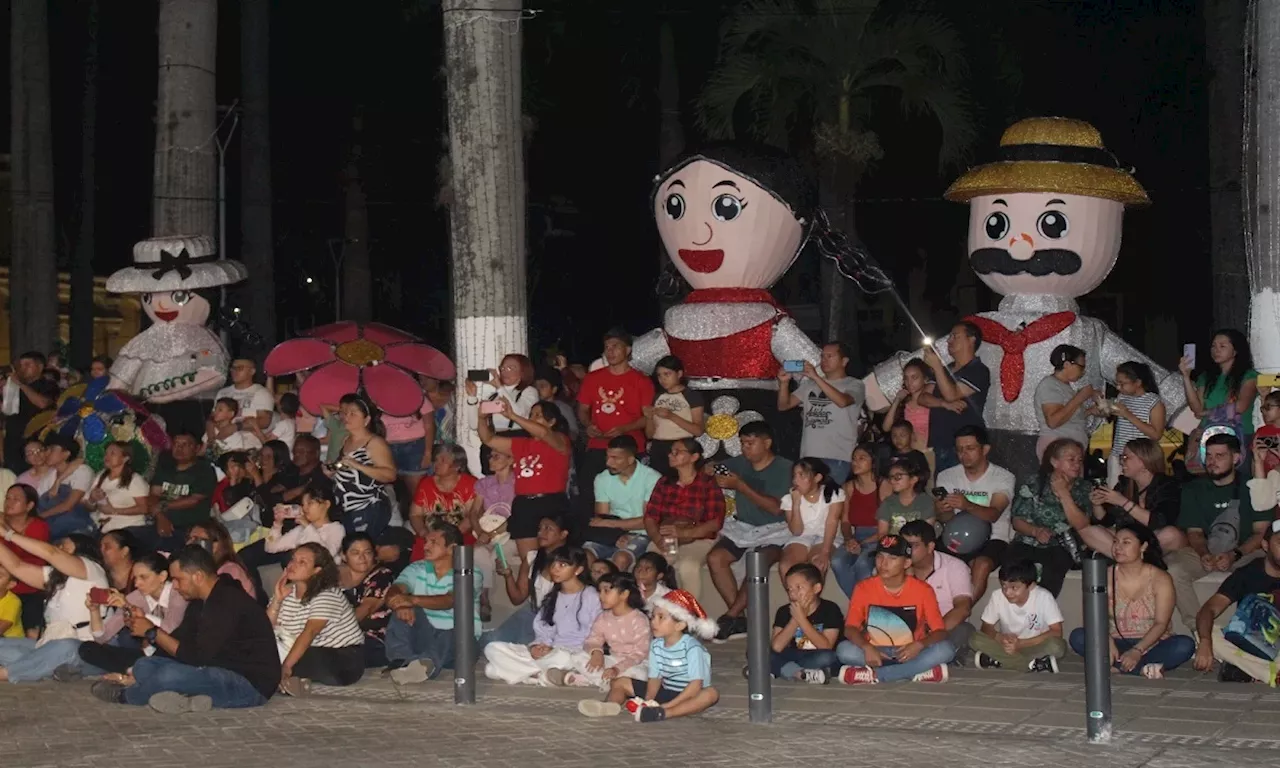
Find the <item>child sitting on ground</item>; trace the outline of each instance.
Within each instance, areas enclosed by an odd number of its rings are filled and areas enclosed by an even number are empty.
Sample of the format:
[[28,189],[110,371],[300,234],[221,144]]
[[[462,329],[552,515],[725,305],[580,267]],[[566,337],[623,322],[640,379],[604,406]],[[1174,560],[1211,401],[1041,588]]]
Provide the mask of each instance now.
[[824,579],[818,568],[808,562],[791,566],[786,575],[785,585],[789,603],[779,607],[775,615],[770,658],[771,673],[774,677],[802,681],[814,684],[825,684],[829,679],[829,670],[839,664],[835,651],[844,625],[844,615],[835,603],[821,598]]
[[968,645],[975,651],[974,662],[979,669],[1005,669],[1058,673],[1058,659],[1066,655],[1067,644],[1062,635],[1063,616],[1051,592],[1037,584],[1036,564],[1026,559],[1006,563],[999,570],[1000,590],[993,593],[981,617],[981,631],[974,634]]
[[484,672],[487,677],[513,684],[551,684],[546,670],[573,668],[572,657],[581,651],[595,621],[601,613],[601,603],[588,571],[585,550],[576,546],[561,546],[549,554],[549,576],[554,585],[542,601],[533,625],[535,642],[530,645],[506,642],[492,642],[483,649],[487,662]]
[[0,566],[0,637],[9,638],[25,638],[24,627],[21,616],[22,610],[21,601],[17,594],[11,590],[18,583],[8,571]]
[[654,598],[659,597],[678,587],[674,569],[662,554],[655,552],[646,552],[638,558],[632,570],[645,605],[645,612],[652,616],[652,602]]
[[[553,685],[594,686],[607,690],[614,679],[621,677],[643,677],[646,673],[650,639],[649,619],[643,611],[644,603],[633,576],[617,572],[603,575],[596,583],[603,612],[596,619],[580,653],[573,654],[571,668],[547,670],[547,678]],[[609,560],[596,560],[596,565]]]
[[654,614],[651,622],[654,638],[650,644],[647,681],[625,677],[615,678],[606,701],[586,700],[579,702],[579,711],[590,718],[620,714],[624,704],[638,722],[654,722],[703,712],[718,702],[719,694],[711,685],[711,656],[695,636],[710,640],[715,635],[716,627],[692,594],[684,590],[673,590],[653,600]]

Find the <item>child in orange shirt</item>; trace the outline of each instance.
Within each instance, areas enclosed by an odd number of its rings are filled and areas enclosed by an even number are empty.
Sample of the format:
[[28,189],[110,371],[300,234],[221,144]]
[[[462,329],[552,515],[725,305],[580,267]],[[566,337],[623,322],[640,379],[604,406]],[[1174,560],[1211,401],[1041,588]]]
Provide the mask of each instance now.
[[909,574],[911,545],[899,535],[889,534],[880,538],[877,546],[875,575],[858,583],[853,593],[845,624],[845,639],[836,648],[836,656],[842,664],[838,677],[846,685],[909,680],[920,682],[945,682],[948,678],[948,663],[953,660],[956,650],[949,640],[933,587]]

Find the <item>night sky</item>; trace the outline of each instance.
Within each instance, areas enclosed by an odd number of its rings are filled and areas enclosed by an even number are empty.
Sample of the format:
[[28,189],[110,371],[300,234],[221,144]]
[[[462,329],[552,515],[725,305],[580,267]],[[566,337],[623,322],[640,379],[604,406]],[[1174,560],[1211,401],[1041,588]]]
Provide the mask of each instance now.
[[[448,246],[445,213],[436,206],[437,166],[445,131],[439,9],[406,15],[399,0],[343,4],[289,0],[273,8],[271,94],[277,283],[281,305],[300,309],[281,321],[284,334],[330,320],[333,267],[327,242],[342,235],[342,171],[351,145],[353,115],[363,117],[364,183],[369,200],[375,274],[385,277],[374,302],[380,318],[447,347]],[[720,23],[731,3],[525,3],[545,11],[524,25],[526,110],[536,122],[527,164],[532,275],[538,275],[531,312],[531,341],[535,352],[558,342],[577,360],[597,356],[600,332],[614,324],[642,333],[660,320],[655,285],[660,248],[647,205],[651,179],[657,171],[657,43],[659,22],[668,17],[675,28],[687,139],[698,140],[689,104],[715,61]],[[1099,128],[1109,149],[1135,170],[1155,205],[1128,215],[1121,263],[1101,289],[1125,295],[1124,335],[1140,339],[1143,315],[1168,314],[1188,340],[1206,340],[1212,308],[1180,287],[1208,281],[1207,114],[1201,3],[1190,0],[952,0],[935,6],[954,20],[969,42],[973,97],[982,109],[982,133],[973,162],[989,160],[1004,127],[1021,116],[1058,115],[1088,120]],[[107,274],[127,262],[133,242],[148,235],[156,85],[156,10],[150,2],[101,2],[97,273]],[[939,199],[959,170],[938,174],[936,126],[887,110],[876,126],[887,157],[862,180],[857,208],[858,234],[902,284],[923,253],[928,261],[927,295],[944,321],[946,296],[964,253],[967,208]],[[82,3],[51,2],[55,151],[60,227],[71,221],[78,186],[80,101],[84,31]],[[219,104],[231,104],[239,89],[238,2],[220,3]],[[230,257],[237,257],[238,146],[234,141],[228,160]],[[2,127],[6,147],[9,124],[6,99]],[[308,293],[305,274],[317,281]]]

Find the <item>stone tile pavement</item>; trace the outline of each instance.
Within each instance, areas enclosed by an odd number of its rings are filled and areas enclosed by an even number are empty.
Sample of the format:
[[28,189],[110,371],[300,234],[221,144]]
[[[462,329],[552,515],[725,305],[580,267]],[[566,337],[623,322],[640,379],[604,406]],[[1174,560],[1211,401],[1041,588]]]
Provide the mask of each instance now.
[[715,711],[697,719],[641,726],[624,719],[594,721],[579,717],[574,706],[584,691],[480,683],[477,707],[454,708],[451,678],[402,690],[374,674],[349,689],[319,689],[308,700],[275,699],[264,709],[169,717],[141,708],[102,705],[91,697],[85,684],[0,685],[0,733],[5,737],[2,766],[65,768],[174,763],[219,768],[316,766],[336,764],[400,766],[551,766],[647,766],[671,761],[675,749],[704,765],[762,767],[841,759],[892,767],[927,764],[981,768],[1034,765],[1169,768],[1247,764],[1280,768],[1280,694],[1260,685],[1219,684],[1211,677],[1180,671],[1168,680],[1119,679],[1114,686],[1116,737],[1111,746],[1085,745],[1082,664],[1069,660],[1058,677],[959,670],[946,685],[903,684],[852,688],[774,683],[774,724],[751,726],[746,717],[747,686],[740,673],[746,645],[740,642],[714,647],[715,683],[724,696]]

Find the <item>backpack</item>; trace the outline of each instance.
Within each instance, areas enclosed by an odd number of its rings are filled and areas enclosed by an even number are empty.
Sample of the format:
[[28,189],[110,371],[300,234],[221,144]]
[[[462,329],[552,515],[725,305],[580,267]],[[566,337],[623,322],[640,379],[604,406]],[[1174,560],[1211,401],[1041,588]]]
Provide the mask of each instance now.
[[1280,653],[1280,610],[1276,605],[1276,594],[1248,594],[1239,601],[1236,611],[1225,628],[1224,635],[1228,641],[1246,653],[1268,661],[1274,661]]

